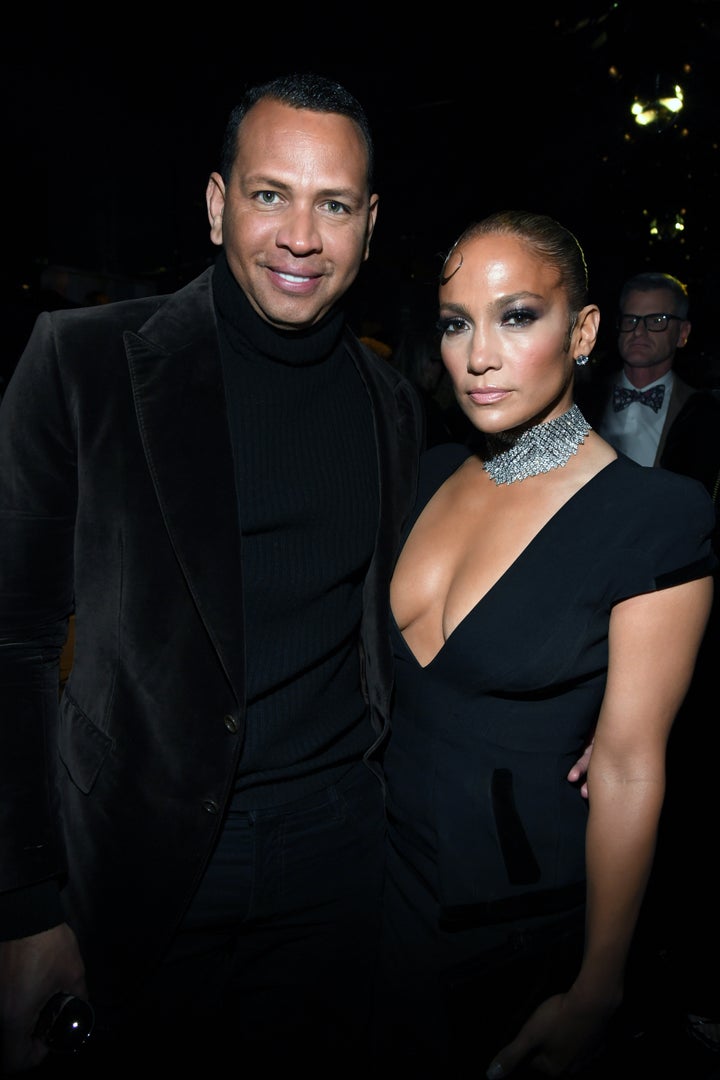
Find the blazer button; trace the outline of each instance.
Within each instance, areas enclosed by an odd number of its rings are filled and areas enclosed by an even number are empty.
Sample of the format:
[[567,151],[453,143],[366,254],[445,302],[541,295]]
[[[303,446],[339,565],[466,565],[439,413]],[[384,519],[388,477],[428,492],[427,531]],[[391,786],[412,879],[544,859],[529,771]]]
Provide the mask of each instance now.
[[203,809],[209,813],[215,815],[219,813],[219,808],[217,803],[213,800],[207,799],[202,802]]
[[236,734],[238,730],[238,725],[234,717],[228,714],[224,718],[224,724],[227,730],[232,734]]

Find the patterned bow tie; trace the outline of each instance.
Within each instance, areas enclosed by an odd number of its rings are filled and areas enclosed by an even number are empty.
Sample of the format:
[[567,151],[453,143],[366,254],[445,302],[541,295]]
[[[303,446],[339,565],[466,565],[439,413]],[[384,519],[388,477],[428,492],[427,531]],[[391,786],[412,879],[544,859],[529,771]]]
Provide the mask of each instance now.
[[616,412],[627,408],[632,402],[637,401],[652,408],[655,413],[659,411],[663,402],[665,390],[664,384],[660,384],[646,391],[639,391],[635,389],[629,389],[622,387],[614,387],[613,394],[613,407]]

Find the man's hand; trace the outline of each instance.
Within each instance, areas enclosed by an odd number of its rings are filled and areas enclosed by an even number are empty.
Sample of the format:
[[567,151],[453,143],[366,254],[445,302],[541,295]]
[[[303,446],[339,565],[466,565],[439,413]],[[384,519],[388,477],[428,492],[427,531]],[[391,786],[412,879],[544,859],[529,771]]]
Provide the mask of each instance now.
[[0,1073],[4,1076],[22,1072],[38,1065],[47,1056],[48,1050],[45,1044],[33,1034],[40,1012],[49,999],[58,991],[86,998],[87,994],[84,976],[84,967],[75,935],[66,923],[25,938],[0,943],[0,1023],[2,1027],[2,1059],[0,1063]]

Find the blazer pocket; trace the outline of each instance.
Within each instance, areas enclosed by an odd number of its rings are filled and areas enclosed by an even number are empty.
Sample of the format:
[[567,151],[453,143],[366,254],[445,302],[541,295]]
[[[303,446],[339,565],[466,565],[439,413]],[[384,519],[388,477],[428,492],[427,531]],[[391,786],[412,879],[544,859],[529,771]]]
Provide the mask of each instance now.
[[79,708],[65,692],[61,707],[58,744],[59,756],[74,783],[85,795],[91,791],[104,762],[113,745],[113,739],[98,728]]

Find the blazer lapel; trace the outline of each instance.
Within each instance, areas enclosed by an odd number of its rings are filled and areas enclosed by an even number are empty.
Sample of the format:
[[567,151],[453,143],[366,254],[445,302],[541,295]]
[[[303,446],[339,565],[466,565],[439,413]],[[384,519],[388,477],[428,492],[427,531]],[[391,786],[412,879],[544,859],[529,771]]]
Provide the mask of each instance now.
[[348,346],[366,386],[372,405],[375,428],[380,489],[380,517],[375,549],[364,587],[363,616],[363,638],[367,652],[374,657],[372,678],[368,674],[367,687],[371,702],[382,716],[387,716],[389,695],[393,680],[393,663],[389,645],[389,582],[398,552],[402,528],[413,505],[417,478],[421,425],[421,413],[409,387],[389,382],[377,367],[370,364],[359,345],[348,339]]
[[170,540],[199,612],[240,700],[243,686],[242,593],[239,526],[232,451],[211,289],[212,271],[207,272],[170,298],[137,333],[126,333],[125,341],[140,433],[148,465]]
[[669,431],[686,402],[694,392],[693,388],[673,374],[673,382],[671,394],[665,419],[658,443],[654,462],[655,466],[659,465],[667,440]]

